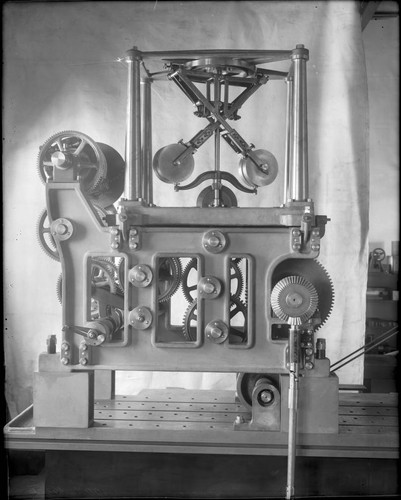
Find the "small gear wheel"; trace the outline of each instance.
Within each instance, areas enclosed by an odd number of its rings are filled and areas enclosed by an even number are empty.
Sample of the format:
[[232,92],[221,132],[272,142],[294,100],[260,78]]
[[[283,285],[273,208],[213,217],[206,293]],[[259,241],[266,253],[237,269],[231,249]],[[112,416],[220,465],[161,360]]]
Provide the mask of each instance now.
[[292,325],[300,325],[305,323],[315,312],[318,306],[318,295],[314,286],[307,280],[300,276],[289,276],[280,280],[273,289],[271,296],[271,305],[274,312],[280,320],[284,321]]
[[41,214],[38,220],[37,225],[37,235],[39,243],[43,251],[51,258],[57,261],[60,261],[60,259],[56,245],[55,241],[51,233],[50,226],[50,222],[48,219],[48,214],[46,209],[44,209]]

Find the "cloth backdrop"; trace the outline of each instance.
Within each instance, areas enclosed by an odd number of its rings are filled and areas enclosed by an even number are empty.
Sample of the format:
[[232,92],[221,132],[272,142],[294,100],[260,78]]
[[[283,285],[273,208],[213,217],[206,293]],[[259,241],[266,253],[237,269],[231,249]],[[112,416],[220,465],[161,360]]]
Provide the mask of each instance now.
[[[4,8],[4,78],[3,165],[5,341],[6,393],[11,414],[21,411],[32,401],[32,381],[39,353],[45,351],[47,335],[56,334],[60,345],[61,309],[54,292],[61,265],[49,259],[36,244],[36,225],[39,214],[45,206],[45,192],[36,171],[38,148],[48,137],[61,130],[76,130],[87,134],[96,141],[109,144],[124,156],[126,91],[126,64],[118,61],[134,44],[143,51],[198,49],[292,49],[300,43],[311,51],[308,65],[308,108],[310,195],[315,202],[316,212],[330,217],[319,260],[331,275],[336,293],[333,312],[318,334],[327,339],[327,354],[333,362],[362,345],[364,337],[366,274],[367,270],[368,192],[367,125],[368,108],[365,62],[357,2],[347,1],[135,2],[57,2],[6,4]],[[270,82],[246,103],[235,126],[247,141],[274,153],[280,165],[280,174],[272,185],[260,189],[257,197],[243,194],[238,197],[240,206],[279,206],[282,202],[285,107],[285,83]],[[194,116],[192,104],[172,83],[158,82],[153,85],[153,154],[162,146],[182,140],[186,141],[207,124]],[[118,372],[119,393],[132,393],[144,387],[177,386],[192,388],[234,388],[235,374],[177,374]],[[171,186],[155,180],[155,203],[162,206],[194,206],[198,191],[175,193]],[[341,383],[362,383],[363,361],[360,359],[339,372]],[[195,155],[196,175],[207,165],[212,165],[212,140]],[[222,148],[222,169],[238,173],[238,157],[223,143]],[[276,63],[275,69],[289,66]]]

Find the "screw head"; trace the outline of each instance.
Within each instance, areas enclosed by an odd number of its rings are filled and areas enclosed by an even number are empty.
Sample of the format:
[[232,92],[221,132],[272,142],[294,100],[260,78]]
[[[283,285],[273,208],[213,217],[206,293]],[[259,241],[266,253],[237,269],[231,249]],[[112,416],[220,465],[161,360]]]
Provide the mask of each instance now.
[[262,403],[266,405],[272,402],[274,398],[272,391],[265,389],[266,390],[262,390],[259,395],[259,398]]
[[134,275],[133,279],[136,281],[141,282],[145,281],[146,277],[146,273],[139,269],[137,269],[134,274]]
[[64,365],[68,365],[69,363],[69,358],[65,357],[61,358],[61,363]]
[[89,330],[88,335],[88,337],[92,339],[96,338],[96,336],[97,336],[95,331],[93,330]]
[[223,334],[223,330],[220,328],[216,326],[215,326],[210,329],[210,335],[214,338],[220,338]]
[[218,247],[220,244],[220,240],[216,235],[215,237],[214,235],[209,237],[208,242],[209,246],[213,247],[214,248]]
[[56,233],[60,235],[65,235],[68,231],[68,229],[66,225],[61,223],[57,225],[56,229]]
[[81,358],[80,360],[80,364],[84,366],[88,364],[88,360],[85,356],[85,358]]

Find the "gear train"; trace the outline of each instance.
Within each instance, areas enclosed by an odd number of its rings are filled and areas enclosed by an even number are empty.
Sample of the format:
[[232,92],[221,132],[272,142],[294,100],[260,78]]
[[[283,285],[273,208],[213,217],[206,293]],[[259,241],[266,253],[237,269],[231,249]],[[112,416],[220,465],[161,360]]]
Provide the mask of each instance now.
[[[308,190],[306,68],[309,52],[302,44],[290,50],[205,50],[162,52],[143,52],[134,47],[124,57],[128,72],[125,160],[109,146],[76,131],[57,132],[41,146],[38,159],[39,175],[45,184],[47,208],[40,217],[38,231],[40,243],[49,256],[61,262],[62,273],[57,283],[57,293],[62,306],[62,342],[57,362],[39,364],[39,377],[50,379],[45,391],[49,391],[54,372],[71,375],[71,390],[75,389],[74,374],[93,373],[96,387],[98,373],[125,370],[232,372],[237,374],[237,396],[249,411],[249,418],[233,422],[234,431],[289,432],[288,498],[293,494],[295,432],[337,432],[338,378],[330,372],[324,341],[317,333],[331,313],[334,293],[329,275],[317,259],[328,218],[316,214]],[[256,92],[263,93],[272,85],[286,85],[287,100],[282,109],[286,117],[284,165],[280,166],[271,151],[256,148],[233,128],[242,105]],[[192,137],[179,140],[152,153],[152,84],[157,81],[183,92],[195,108],[201,130]],[[255,195],[275,181],[280,167],[284,176],[283,203],[277,207],[239,207],[235,191]],[[195,190],[194,207],[161,207],[153,202],[154,175],[176,191]],[[214,143],[214,163],[195,176],[195,153],[208,141]],[[237,166],[228,172],[220,167],[221,140],[225,142]],[[41,385],[37,383],[35,407],[37,425],[45,425],[40,418]],[[272,63],[288,61],[286,72],[269,68]],[[159,65],[159,70],[151,72],[148,66]]]

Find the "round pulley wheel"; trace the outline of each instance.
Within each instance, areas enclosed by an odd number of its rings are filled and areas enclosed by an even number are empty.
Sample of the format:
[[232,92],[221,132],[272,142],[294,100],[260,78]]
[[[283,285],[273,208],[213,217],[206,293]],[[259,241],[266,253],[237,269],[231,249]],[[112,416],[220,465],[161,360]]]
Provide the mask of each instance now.
[[194,169],[194,160],[192,154],[189,154],[186,158],[179,162],[175,161],[187,148],[184,144],[176,143],[161,148],[155,155],[153,161],[153,169],[158,178],[164,182],[172,184],[176,184],[184,181],[190,177]]
[[276,179],[278,172],[278,164],[276,159],[272,153],[265,150],[260,149],[252,152],[253,156],[257,158],[259,163],[259,167],[254,163],[250,157],[247,157],[240,160],[240,174],[249,185],[253,187],[262,187],[271,184]]
[[[274,382],[274,376],[261,373],[238,373],[237,378],[236,389],[238,397],[243,405],[249,410],[253,409],[252,408],[252,394],[255,387],[259,381],[265,381],[273,386],[277,385]],[[267,406],[271,401],[266,402],[261,402],[261,406]]]
[[[197,199],[197,206],[201,208],[214,207],[214,203],[215,195],[213,187],[210,186],[202,190]],[[236,197],[234,193],[230,189],[225,186],[220,188],[220,203],[219,207],[226,207],[224,208],[236,207],[238,206]]]
[[37,167],[40,177],[44,183],[53,180],[53,169],[67,170],[74,166],[77,171],[77,178],[80,182],[81,188],[94,204],[101,208],[110,207],[121,195],[124,188],[124,178],[125,162],[119,153],[113,148],[105,144],[96,142],[85,134],[75,131],[65,131],[54,134],[40,148]]

